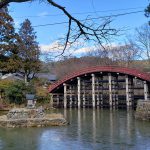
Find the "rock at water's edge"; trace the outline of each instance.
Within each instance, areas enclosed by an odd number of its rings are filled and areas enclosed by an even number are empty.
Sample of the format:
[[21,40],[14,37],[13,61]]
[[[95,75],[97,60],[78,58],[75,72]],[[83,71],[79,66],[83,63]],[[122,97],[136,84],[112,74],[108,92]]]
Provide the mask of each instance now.
[[135,114],[135,118],[141,120],[145,120],[150,121],[150,100],[145,101],[147,100],[143,101],[144,100],[139,100],[137,104],[137,106]]
[[19,109],[14,109],[10,110],[8,114],[3,116],[0,116],[0,127],[12,127],[10,128],[19,127],[39,127],[54,126],[58,126],[67,125],[68,123],[64,117],[60,114],[46,114],[43,112],[37,110],[39,109],[26,109],[23,108]]

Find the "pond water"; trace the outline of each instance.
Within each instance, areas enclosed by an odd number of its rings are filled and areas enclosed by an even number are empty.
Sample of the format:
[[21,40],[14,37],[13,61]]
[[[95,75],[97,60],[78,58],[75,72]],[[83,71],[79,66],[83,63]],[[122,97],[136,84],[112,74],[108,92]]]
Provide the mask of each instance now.
[[124,110],[116,110],[84,109],[80,110],[76,109],[69,109],[67,110],[56,110],[56,112],[63,112],[70,124],[71,125],[60,127],[34,128],[6,129],[0,128],[0,150],[150,150],[150,122],[138,121],[134,119],[134,113],[132,110],[128,111]]

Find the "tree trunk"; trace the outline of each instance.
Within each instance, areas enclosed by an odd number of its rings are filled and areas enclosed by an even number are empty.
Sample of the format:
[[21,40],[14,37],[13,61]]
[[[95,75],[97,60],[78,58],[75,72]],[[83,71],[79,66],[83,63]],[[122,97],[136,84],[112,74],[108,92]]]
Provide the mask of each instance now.
[[27,83],[27,73],[25,73],[24,81],[26,85]]

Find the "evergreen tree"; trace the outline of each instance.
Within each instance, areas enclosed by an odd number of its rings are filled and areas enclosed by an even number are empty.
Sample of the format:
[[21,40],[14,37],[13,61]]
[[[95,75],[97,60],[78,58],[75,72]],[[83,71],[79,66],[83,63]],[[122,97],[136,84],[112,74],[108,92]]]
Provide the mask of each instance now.
[[19,57],[21,60],[21,70],[24,74],[25,80],[26,83],[28,79],[29,81],[29,75],[31,78],[31,73],[33,77],[35,73],[39,70],[40,66],[40,62],[39,58],[40,54],[40,50],[37,42],[36,41],[36,33],[31,25],[31,23],[27,18],[21,25],[19,32],[19,35],[21,40],[18,44],[19,50]]
[[[149,4],[145,10],[145,15],[146,17],[150,17],[150,2]],[[149,20],[149,24],[150,26],[150,22]]]
[[6,8],[5,6],[4,8],[0,9],[0,70],[8,72],[14,72],[19,68],[19,64],[18,62],[19,60],[17,55],[18,51],[17,46],[17,42],[19,39],[19,38],[18,34],[15,33],[14,24],[13,18],[9,15],[7,6]]
[[147,18],[148,17],[150,16],[150,3],[145,10],[145,14]]

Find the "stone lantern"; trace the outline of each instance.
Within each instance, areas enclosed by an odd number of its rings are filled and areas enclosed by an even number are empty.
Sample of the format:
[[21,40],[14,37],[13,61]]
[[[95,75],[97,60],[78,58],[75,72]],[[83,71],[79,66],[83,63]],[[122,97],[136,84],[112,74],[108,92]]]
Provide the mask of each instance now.
[[35,96],[34,94],[26,94],[27,106],[27,108],[35,108],[36,101]]

